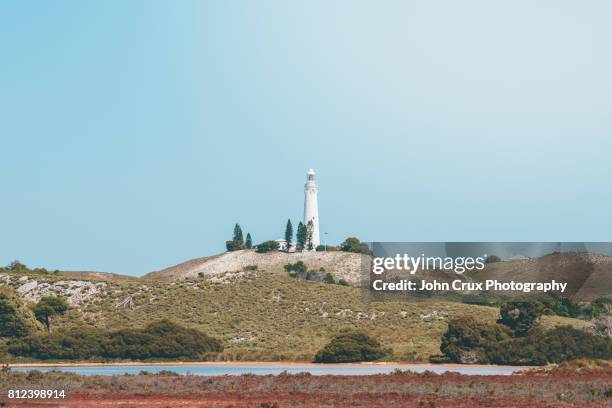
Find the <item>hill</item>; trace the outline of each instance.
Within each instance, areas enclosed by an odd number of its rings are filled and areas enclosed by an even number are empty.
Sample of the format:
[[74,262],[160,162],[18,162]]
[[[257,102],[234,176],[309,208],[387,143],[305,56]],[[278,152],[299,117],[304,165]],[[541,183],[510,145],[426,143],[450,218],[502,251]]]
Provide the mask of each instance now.
[[[53,326],[55,330],[83,324],[103,328],[143,327],[152,321],[168,318],[178,323],[201,330],[221,340],[225,347],[222,359],[310,359],[330,337],[343,328],[364,329],[394,351],[394,359],[421,360],[439,352],[440,339],[450,318],[470,315],[483,322],[494,322],[498,316],[497,308],[437,300],[376,302],[367,302],[361,288],[329,284],[290,277],[281,265],[288,260],[304,259],[309,268],[324,265],[332,270],[332,262],[357,261],[360,255],[329,252],[321,256],[316,253],[293,257],[289,254],[259,254],[255,257],[245,256],[246,264],[254,259],[268,261],[259,263],[256,270],[230,263],[233,257],[217,256],[211,260],[223,260],[222,265],[231,265],[231,271],[221,271],[221,266],[210,267],[211,258],[181,265],[181,269],[169,269],[140,279],[102,280],[70,279],[62,274],[30,275],[1,275],[0,282],[15,289],[25,301],[35,301],[44,295],[55,294],[67,297],[71,305],[66,315],[55,320]],[[542,324],[548,327],[563,324],[583,326],[588,322],[546,315]],[[135,309],[117,308],[118,304],[131,295],[135,305]]]
[[253,265],[263,270],[281,267],[288,263],[303,262],[311,269],[318,270],[322,268],[331,273],[338,279],[345,279],[348,283],[358,284],[361,278],[360,272],[361,268],[362,255],[354,253],[342,252],[299,252],[289,253],[277,251],[266,253],[258,253],[253,250],[240,250],[220,254],[213,256],[194,259],[162,270],[150,273],[144,276],[145,279],[168,280],[177,280],[202,276],[212,277],[232,271],[240,271]]

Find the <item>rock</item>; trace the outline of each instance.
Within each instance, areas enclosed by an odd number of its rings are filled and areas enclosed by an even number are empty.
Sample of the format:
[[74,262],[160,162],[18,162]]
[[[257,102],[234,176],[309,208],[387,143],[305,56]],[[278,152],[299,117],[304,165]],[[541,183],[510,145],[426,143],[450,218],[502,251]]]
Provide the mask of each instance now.
[[25,283],[18,288],[17,287],[17,292],[19,292],[21,294],[25,294],[33,290],[37,287],[38,284],[36,280]]

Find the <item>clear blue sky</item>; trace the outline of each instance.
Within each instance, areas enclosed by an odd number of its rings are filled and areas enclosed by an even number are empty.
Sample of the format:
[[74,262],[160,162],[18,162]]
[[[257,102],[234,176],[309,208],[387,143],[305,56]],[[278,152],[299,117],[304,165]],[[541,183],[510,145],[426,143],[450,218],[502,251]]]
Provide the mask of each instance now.
[[321,227],[335,243],[352,234],[366,240],[401,241],[497,240],[502,241],[609,241],[612,237],[612,55],[610,51],[612,4],[608,1],[314,1],[7,1],[0,2],[0,265],[18,259],[30,266],[76,270],[99,270],[138,275],[182,261],[222,251],[236,221],[253,234],[255,241],[281,237],[288,217],[297,222],[302,215],[303,185],[308,166],[318,170]]

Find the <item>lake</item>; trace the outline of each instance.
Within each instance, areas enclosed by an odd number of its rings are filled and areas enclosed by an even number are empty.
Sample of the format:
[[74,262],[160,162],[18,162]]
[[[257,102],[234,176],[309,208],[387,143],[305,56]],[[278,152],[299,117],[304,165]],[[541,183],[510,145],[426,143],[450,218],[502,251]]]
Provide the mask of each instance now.
[[108,365],[86,366],[66,366],[58,367],[42,366],[12,367],[11,369],[17,371],[28,371],[32,370],[47,371],[56,370],[84,375],[104,375],[137,374],[141,371],[155,373],[163,370],[185,375],[185,374],[208,376],[254,374],[259,375],[276,375],[285,371],[292,374],[306,372],[315,375],[369,375],[390,373],[396,370],[408,370],[416,372],[423,372],[427,370],[440,374],[446,372],[455,372],[468,375],[508,375],[525,369],[525,367],[501,366],[483,366],[431,364],[328,364],[286,363],[207,363],[205,364],[166,365]]

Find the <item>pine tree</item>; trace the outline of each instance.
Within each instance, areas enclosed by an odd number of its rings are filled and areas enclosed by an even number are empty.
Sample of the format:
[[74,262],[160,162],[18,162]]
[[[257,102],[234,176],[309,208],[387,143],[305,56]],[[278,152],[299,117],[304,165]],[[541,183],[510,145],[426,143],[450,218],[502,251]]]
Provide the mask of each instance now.
[[242,246],[244,245],[244,241],[243,234],[242,230],[239,224],[236,223],[233,234],[233,240],[237,242]]
[[310,220],[307,225],[306,230],[307,242],[307,246],[308,250],[314,250],[312,238],[313,240],[313,233],[314,225],[312,220]]
[[290,249],[293,236],[293,229],[292,224],[290,219],[287,221],[285,233],[285,238],[287,246],[287,253]]
[[307,238],[307,233],[306,228],[302,222],[300,222],[298,226],[296,236],[296,240],[297,246],[299,250],[303,250],[306,244]]
[[250,233],[247,233],[245,244],[245,246],[247,249],[251,249],[252,247],[252,239]]

